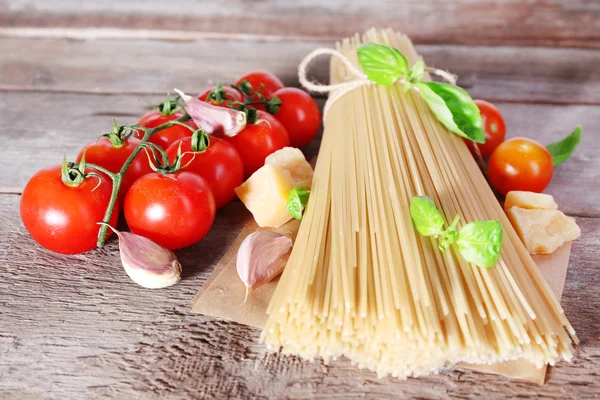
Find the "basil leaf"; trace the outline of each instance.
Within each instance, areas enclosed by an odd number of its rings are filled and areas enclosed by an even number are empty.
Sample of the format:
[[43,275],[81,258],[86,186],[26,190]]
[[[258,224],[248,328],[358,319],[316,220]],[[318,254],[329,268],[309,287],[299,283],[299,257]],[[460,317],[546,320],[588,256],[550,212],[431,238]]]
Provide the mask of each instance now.
[[301,185],[291,190],[289,196],[287,204],[287,211],[296,219],[301,220],[303,211],[308,202],[310,191],[305,189]]
[[485,138],[482,120],[479,109],[470,96],[464,89],[453,85],[437,82],[420,82],[415,84],[419,89],[421,95],[437,118],[447,129],[456,134],[478,143],[485,143]]
[[456,228],[461,217],[457,215],[449,227],[443,232],[442,237],[438,245],[439,251],[445,252],[451,244],[455,242],[458,236],[458,233]]
[[556,166],[567,160],[573,153],[577,147],[580,142],[582,134],[582,129],[580,124],[575,129],[571,134],[559,141],[546,146],[552,157],[553,165]]
[[410,214],[415,228],[421,235],[426,236],[439,235],[443,233],[444,218],[431,199],[426,196],[416,196],[412,198],[410,205]]
[[418,60],[413,66],[410,70],[408,74],[408,80],[412,82],[416,82],[420,80],[424,75],[425,69],[425,65],[423,61],[422,60]]
[[487,221],[475,221],[467,224],[460,230],[457,241],[458,248],[460,253],[465,260],[478,266],[487,268],[492,267],[497,263],[502,245],[502,239],[503,231],[502,226],[499,221],[493,220]]
[[380,85],[387,86],[394,84],[399,79],[408,75],[408,64],[406,58],[395,48],[385,45],[373,43],[367,43],[358,48],[358,56],[359,62],[368,79]]

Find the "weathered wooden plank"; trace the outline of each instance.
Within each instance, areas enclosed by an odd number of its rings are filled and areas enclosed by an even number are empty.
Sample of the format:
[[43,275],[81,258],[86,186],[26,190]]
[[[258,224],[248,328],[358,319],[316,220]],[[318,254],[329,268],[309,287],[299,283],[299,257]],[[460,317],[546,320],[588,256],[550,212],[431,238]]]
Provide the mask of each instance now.
[[[216,81],[230,82],[251,69],[266,69],[278,75],[289,85],[297,85],[297,66],[304,56],[317,47],[330,46],[333,42],[281,42],[207,39],[187,42],[171,42],[151,40],[83,40],[16,38],[0,37],[0,47],[3,51],[0,61],[0,89],[11,90],[61,91],[95,93],[163,93],[176,87],[185,87],[192,91],[200,89]],[[600,104],[600,52],[591,50],[512,47],[483,47],[422,45],[417,47],[429,65],[449,70],[459,75],[459,83],[468,89],[473,96],[497,101],[536,102],[559,104]],[[326,82],[328,78],[327,58],[316,61],[311,73],[316,80]]]
[[287,38],[312,37],[335,39],[368,29],[372,26],[391,27],[402,30],[411,35],[417,43],[474,44],[502,44],[587,47],[600,48],[600,10],[594,2],[582,0],[538,0],[525,2],[517,0],[472,0],[459,2],[410,0],[386,2],[332,0],[325,2],[317,0],[294,2],[282,0],[221,2],[186,0],[138,3],[115,0],[96,2],[83,2],[76,0],[45,1],[41,0],[5,0],[0,6],[0,27],[123,28],[134,30],[171,30],[213,32],[228,36],[239,34],[268,35]]
[[[5,110],[0,117],[3,126],[11,128],[2,134],[4,150],[4,165],[18,165],[18,168],[0,168],[0,192],[20,193],[30,176],[43,167],[59,163],[65,153],[72,160],[84,145],[94,140],[100,134],[112,128],[111,117],[116,117],[120,123],[135,123],[144,112],[147,102],[160,102],[161,96],[107,95],[95,95],[52,93],[29,93],[5,92],[0,99],[0,109]],[[584,138],[580,147],[570,160],[557,167],[553,181],[547,192],[555,196],[562,209],[569,214],[584,216],[600,216],[600,205],[597,200],[600,175],[600,138],[595,133],[595,127],[600,126],[600,106],[564,106],[497,103],[506,119],[509,136],[531,136],[545,145],[561,138],[571,131],[578,123],[584,126]],[[315,154],[318,148],[318,142],[313,142],[308,154]]]
[[582,340],[573,364],[562,363],[552,370],[547,385],[540,386],[464,370],[444,371],[439,375],[402,381],[390,378],[377,379],[374,374],[352,367],[345,359],[326,366],[320,362],[305,362],[293,357],[268,354],[258,342],[258,331],[241,325],[190,314],[188,305],[197,289],[208,276],[212,267],[230,245],[248,217],[241,204],[233,203],[220,212],[211,233],[200,243],[178,253],[184,267],[183,280],[175,286],[161,290],[143,289],[130,282],[120,266],[116,244],[113,239],[105,248],[84,255],[65,257],[41,249],[29,238],[18,217],[19,195],[0,195],[0,216],[5,230],[0,237],[0,375],[0,398],[72,398],[109,396],[115,398],[313,398],[319,399],[396,398],[550,398],[593,398],[600,390],[600,337],[596,334],[600,328],[598,287],[600,280],[595,267],[600,255],[600,218],[576,218],[583,231],[582,238],[574,244],[563,300],[565,311]]

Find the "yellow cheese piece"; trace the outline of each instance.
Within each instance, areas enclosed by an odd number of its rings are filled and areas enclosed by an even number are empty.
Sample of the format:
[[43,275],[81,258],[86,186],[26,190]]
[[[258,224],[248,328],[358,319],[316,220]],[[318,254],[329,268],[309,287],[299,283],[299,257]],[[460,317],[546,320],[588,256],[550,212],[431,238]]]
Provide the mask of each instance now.
[[535,209],[556,210],[558,207],[552,196],[547,194],[524,191],[511,191],[506,196],[504,207],[505,211],[506,211],[515,206],[527,209]]
[[291,147],[286,147],[279,150],[266,157],[265,164],[275,165],[288,171],[291,175],[294,183],[294,187],[301,186],[306,190],[310,190],[312,184],[313,170],[311,166],[305,158],[301,150]]
[[291,176],[289,172],[279,167],[272,165],[264,165],[251,176],[241,185],[235,189],[237,195],[253,215],[255,220],[260,227],[278,227],[282,225],[292,218],[287,209],[287,203],[290,191],[295,187]]
[[581,234],[581,230],[573,219],[566,216],[563,212],[556,210],[534,210],[517,207],[511,207],[507,212],[508,218],[530,254],[549,254],[553,252],[566,242],[577,239]]

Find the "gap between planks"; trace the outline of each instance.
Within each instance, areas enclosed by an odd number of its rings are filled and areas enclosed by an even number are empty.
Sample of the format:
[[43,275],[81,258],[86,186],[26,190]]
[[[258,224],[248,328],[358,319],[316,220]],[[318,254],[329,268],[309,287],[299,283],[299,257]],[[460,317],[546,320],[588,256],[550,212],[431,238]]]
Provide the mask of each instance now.
[[[0,37],[1,46],[6,50],[0,58],[0,90],[13,91],[54,91],[66,93],[106,94],[140,93],[161,94],[175,87],[193,82],[196,91],[245,72],[249,69],[266,69],[275,73],[290,86],[298,85],[297,68],[303,56],[325,43],[319,42],[256,42],[210,39],[188,42],[170,42],[147,40],[75,40],[56,38]],[[600,104],[600,76],[596,67],[600,59],[600,52],[577,49],[557,49],[504,46],[500,47],[452,45],[442,46],[419,45],[418,49],[431,66],[446,68],[460,76],[459,84],[471,92],[473,96],[496,102],[563,105],[570,104],[591,105]],[[328,82],[327,59],[316,60],[310,76],[318,81]],[[171,73],[165,74],[163,68],[173,62]],[[197,63],[203,56],[213,61],[208,63]],[[231,54],[236,54],[236,63],[231,63]]]
[[[54,28],[38,27],[0,27],[0,37],[17,38],[52,38],[78,40],[95,40],[99,39],[110,40],[150,40],[161,41],[190,42],[202,40],[230,40],[252,42],[315,42],[330,43],[340,40],[342,36],[332,35],[280,35],[203,31],[165,30],[143,29],[103,28],[70,28],[58,27]],[[493,40],[487,43],[471,43],[467,41],[453,41],[433,40],[415,41],[415,44],[440,45],[483,46],[495,47],[510,46],[548,48],[597,49],[598,45],[593,40],[589,40],[589,44],[583,46],[581,41],[573,40],[555,40],[551,39],[545,40],[541,39],[533,42],[529,40],[522,41],[510,39],[508,40]]]
[[330,43],[339,39],[338,37],[299,35],[274,35],[239,33],[171,30],[132,29],[110,28],[42,28],[24,27],[12,28],[0,27],[0,36],[14,38],[51,38],[81,40],[94,40],[98,39],[109,40],[152,40],[186,42],[204,40],[229,40],[255,42],[317,42]]
[[[122,91],[106,90],[99,89],[95,90],[60,89],[48,88],[41,89],[5,86],[0,85],[0,93],[47,93],[73,95],[91,95],[108,96],[119,95],[142,96],[164,96],[166,91],[130,91],[126,90]],[[562,106],[596,106],[600,105],[600,101],[566,101],[546,99],[524,99],[496,98],[487,95],[486,100],[502,103],[510,104]],[[327,96],[322,93],[311,93],[312,97],[319,99],[325,99]],[[459,76],[458,86],[468,90],[473,84],[461,84]]]

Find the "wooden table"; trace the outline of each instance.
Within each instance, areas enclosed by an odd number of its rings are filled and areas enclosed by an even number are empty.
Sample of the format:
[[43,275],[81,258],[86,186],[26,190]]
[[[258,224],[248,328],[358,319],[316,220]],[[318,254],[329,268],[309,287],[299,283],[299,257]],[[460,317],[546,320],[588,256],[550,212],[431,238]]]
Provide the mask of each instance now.
[[[513,1],[471,0],[460,5],[448,1],[416,0],[376,4],[367,0],[224,2],[181,0],[146,2],[55,0],[5,0],[0,2],[0,119],[3,154],[0,179],[0,399],[115,397],[121,399],[148,398],[456,398],[481,397],[600,398],[600,275],[597,268],[600,257],[600,131],[600,4],[596,1]],[[190,314],[188,304],[246,221],[249,215],[238,201],[220,211],[210,234],[196,246],[177,252],[185,269],[180,284],[163,290],[146,290],[130,282],[122,269],[115,241],[88,254],[66,257],[43,250],[33,242],[19,220],[19,194],[30,176],[43,167],[60,163],[64,153],[72,159],[83,145],[110,129],[112,116],[122,123],[133,123],[144,112],[147,102],[159,102],[163,93],[176,87],[195,93],[217,81],[228,82],[250,69],[268,69],[290,84],[297,84],[296,66],[311,49],[372,26],[401,29],[413,37],[428,64],[458,73],[461,84],[475,96],[495,102],[505,116],[510,136],[525,135],[550,144],[581,124],[585,127],[583,143],[571,160],[558,167],[549,190],[563,210],[576,218],[584,233],[574,245],[562,305],[582,340],[572,364],[562,363],[550,371],[547,385],[539,386],[458,369],[422,379],[380,379],[341,360],[330,365],[269,354],[257,342],[259,332],[249,327]],[[328,71],[324,62],[316,66],[314,78],[325,80]]]

